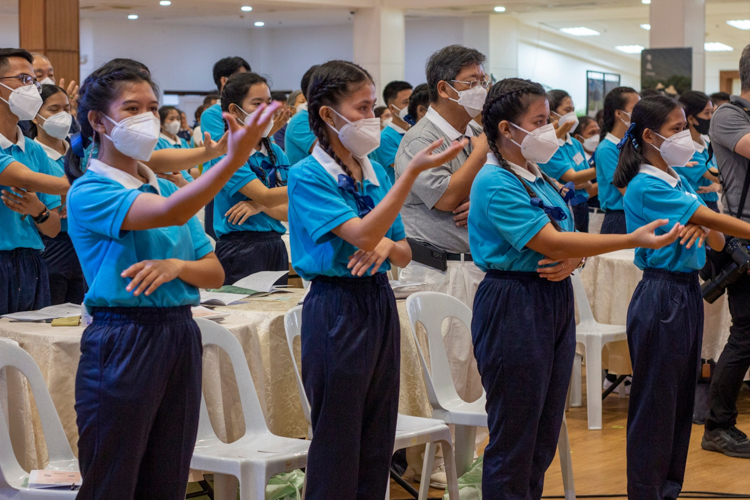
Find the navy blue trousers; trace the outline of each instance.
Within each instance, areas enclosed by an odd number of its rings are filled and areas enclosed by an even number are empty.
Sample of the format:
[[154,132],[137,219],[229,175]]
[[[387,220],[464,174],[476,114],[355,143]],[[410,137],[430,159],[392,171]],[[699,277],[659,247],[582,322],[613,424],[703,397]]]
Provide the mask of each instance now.
[[76,379],[76,408],[79,434],[79,460],[84,481],[77,499],[153,499],[180,500],[185,498],[190,463],[197,435],[201,394],[202,348],[199,328],[193,320],[189,306],[168,308],[93,308],[93,322],[84,332],[81,342],[81,356]]
[[[244,231],[237,231],[220,236],[216,246],[216,254],[225,271],[225,285],[232,285],[237,281],[251,274],[264,271],[278,271],[289,270],[289,259],[286,247],[279,233],[272,231],[266,232]],[[288,277],[284,277],[278,284],[287,284]]]
[[572,206],[572,211],[574,218],[576,231],[577,230],[580,232],[584,232],[588,233],[589,229],[589,206],[588,202],[585,202]]
[[374,277],[352,278],[333,278],[319,277],[314,280],[303,304],[301,338],[302,374],[305,390],[311,405],[313,437],[308,456],[306,499],[310,500],[353,499],[382,500],[386,492],[395,436],[399,400],[400,362],[400,327],[395,299],[385,273]]
[[490,436],[484,457],[482,495],[485,500],[503,499],[538,500],[542,495],[545,474],[555,455],[575,353],[575,331],[574,298],[570,278],[558,283],[540,278],[536,273],[506,272],[490,270],[480,284],[474,302],[471,329],[475,356],[487,400],[486,406]]
[[42,255],[48,268],[51,301],[52,305],[68,303],[82,304],[87,287],[80,263],[68,233],[61,231],[56,238],[42,237],[45,247]]
[[630,302],[627,320],[627,336],[633,371],[627,426],[627,470],[629,499],[677,499],[682,487],[691,431],[695,389],[699,371],[703,330],[703,301],[697,273],[678,273],[647,268]]
[[40,251],[27,248],[18,248],[10,251],[0,251],[0,314],[7,314],[22,311],[37,310],[50,305],[50,294],[48,273],[46,264],[42,258]]
[[601,229],[601,234],[628,234],[627,230],[625,214],[624,210],[611,210],[606,212]]
[[705,201],[706,206],[717,213],[720,213],[718,202],[714,201]]

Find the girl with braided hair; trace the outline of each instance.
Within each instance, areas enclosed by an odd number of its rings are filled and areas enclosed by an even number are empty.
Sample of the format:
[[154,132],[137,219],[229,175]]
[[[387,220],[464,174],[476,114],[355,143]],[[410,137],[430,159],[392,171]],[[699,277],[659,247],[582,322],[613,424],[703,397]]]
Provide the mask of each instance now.
[[[287,231],[281,221],[287,221],[287,180],[290,162],[282,149],[268,138],[273,122],[256,145],[246,164],[239,169],[222,189],[214,200],[214,229],[217,236],[216,254],[225,271],[225,284],[230,285],[251,274],[263,271],[280,271],[289,269],[289,256],[281,236]],[[272,102],[270,89],[265,78],[255,73],[248,72],[232,75],[224,86],[221,97],[221,110],[230,114],[240,123],[245,123],[261,106]]]
[[654,230],[668,221],[657,220],[626,235],[600,235],[575,232],[570,212],[551,180],[543,175],[536,163],[547,161],[559,146],[553,127],[549,122],[550,108],[542,85],[530,81],[512,78],[500,81],[491,88],[483,110],[483,125],[491,152],[472,186],[468,224],[471,252],[477,265],[487,274],[479,286],[474,302],[471,330],[477,364],[486,393],[490,440],[485,452],[483,475],[483,499],[540,499],[542,494],[544,475],[555,454],[575,352],[575,323],[573,291],[569,275],[585,263],[585,257],[636,246],[658,248],[675,241],[681,228],[677,225],[667,234],[656,236]]
[[443,143],[437,140],[415,156],[393,186],[382,166],[366,158],[379,144],[380,128],[373,111],[377,98],[372,78],[364,69],[348,61],[330,61],[320,66],[313,75],[307,92],[310,126],[318,141],[309,157],[294,165],[289,174],[289,219],[293,267],[301,277],[312,282],[302,310],[302,376],[311,411],[313,438],[309,452],[306,495],[308,499],[384,498],[386,492],[397,419],[399,388],[400,331],[395,299],[386,275],[391,263],[403,268],[412,259],[399,212],[418,174],[455,158],[467,142],[456,142],[438,155],[431,152]]

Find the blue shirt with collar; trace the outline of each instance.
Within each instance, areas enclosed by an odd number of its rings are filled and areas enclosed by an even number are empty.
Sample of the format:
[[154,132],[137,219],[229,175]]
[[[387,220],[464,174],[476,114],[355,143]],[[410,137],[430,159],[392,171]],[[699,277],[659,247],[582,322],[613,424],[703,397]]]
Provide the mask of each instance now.
[[392,185],[395,181],[395,174],[394,165],[397,152],[406,131],[397,126],[389,123],[381,132],[380,141],[380,145],[373,153],[374,157],[373,159],[379,163],[385,168]]
[[[250,157],[247,163],[238,170],[216,196],[214,204],[214,230],[218,237],[236,231],[246,231],[267,232],[274,231],[284,235],[286,227],[279,221],[262,212],[249,217],[242,225],[231,224],[225,214],[234,206],[241,201],[250,199],[239,191],[249,183],[258,178],[252,167],[258,168],[267,171],[263,166],[269,164],[271,160],[266,150],[262,147],[261,151],[255,151]],[[276,158],[275,165],[280,168],[277,172],[277,181],[281,180],[283,184],[277,184],[277,187],[286,184],[288,173],[289,161],[286,155],[277,144],[270,143]],[[262,180],[266,186],[270,188],[268,178]]]
[[199,290],[178,278],[162,285],[148,297],[144,294],[137,296],[125,290],[131,278],[122,278],[121,273],[132,265],[145,260],[159,260],[173,258],[188,261],[199,260],[214,250],[196,217],[192,217],[186,225],[165,227],[136,231],[122,230],[122,224],[135,199],[144,192],[168,197],[177,191],[177,186],[164,179],[158,179],[145,165],[139,164],[139,172],[149,180],[146,184],[122,171],[108,166],[93,158],[86,173],[74,182],[68,194],[69,233],[79,258],[89,289],[83,302],[89,307],[170,307],[199,304]]
[[485,272],[492,269],[501,271],[534,272],[540,267],[538,263],[546,257],[525,246],[545,226],[550,223],[550,218],[543,209],[532,205],[530,197],[522,182],[528,186],[546,206],[561,208],[567,217],[558,223],[563,231],[574,232],[574,221],[566,204],[555,188],[545,180],[538,169],[532,163],[532,172],[512,163],[510,171],[500,165],[494,155],[490,152],[486,163],[473,182],[470,197],[472,201],[469,212],[468,224],[471,253],[476,265]]
[[304,109],[298,111],[290,120],[288,124],[285,136],[285,151],[289,159],[290,165],[294,165],[310,155],[310,150],[317,138],[310,128],[308,111]]
[[[540,163],[538,166],[545,174],[564,184],[562,178],[569,170],[580,171],[590,168],[583,146],[579,141],[575,140],[568,134],[566,141],[562,141],[562,143],[551,159],[546,163]],[[585,189],[577,189],[576,194],[581,195],[588,199],[589,195]]]
[[[704,204],[686,180],[670,168],[668,173],[650,165],[641,165],[639,173],[629,182],[624,199],[624,206],[628,233],[659,219],[669,219],[669,224],[656,229],[656,235],[668,233],[676,223],[686,225],[697,209]],[[641,269],[652,268],[676,272],[689,272],[700,270],[706,262],[705,246],[700,248],[695,243],[689,250],[678,241],[660,249],[636,248],[635,253],[635,265]]]
[[[359,217],[357,205],[353,196],[338,187],[338,176],[344,173],[340,166],[316,144],[311,155],[290,169],[288,189],[289,197],[289,222],[292,264],[296,272],[308,282],[318,276],[353,277],[347,268],[350,258],[357,250],[355,246],[336,236],[332,230],[351,219]],[[383,168],[377,163],[372,163],[364,157],[361,161],[364,182],[362,188],[365,195],[370,196],[376,205],[385,197],[391,185]],[[400,215],[384,236],[394,241],[400,241],[406,237]],[[386,273],[390,268],[390,262],[386,259],[376,273]],[[369,269],[365,275],[371,276]]]
[[[46,153],[39,144],[23,136],[21,130],[17,127],[17,140],[16,144],[0,134],[0,173],[6,169],[13,161],[19,162],[33,171],[44,174],[58,176]],[[27,216],[22,221],[23,215],[9,209],[0,202],[0,251],[6,251],[18,248],[28,248],[43,251],[44,247],[39,233],[31,216]],[[39,199],[50,211],[61,206],[60,196],[37,193]],[[0,185],[0,190],[10,191],[10,186]]]
[[[64,177],[65,173],[64,168],[65,156],[60,154],[59,152],[41,143],[36,139],[33,140],[43,149],[47,155],[50,163],[50,167],[56,177]],[[61,232],[67,232],[67,218],[60,218],[61,226]],[[67,141],[63,141],[66,153],[70,147],[70,145]]]
[[617,147],[619,140],[609,132],[598,146],[595,152],[594,156],[597,172],[597,182],[599,186],[599,192],[598,197],[602,210],[606,211],[611,210],[623,210],[623,198],[621,193],[613,184],[613,178],[619,159],[619,151]]
[[[700,187],[706,187],[711,185],[712,181],[702,176],[711,168],[717,169],[715,157],[712,157],[710,163],[707,144],[694,142],[696,151],[690,161],[698,164],[691,167],[686,166],[682,167],[675,167],[679,175],[685,178],[691,187],[696,193]],[[712,202],[718,202],[720,196],[715,192],[697,194],[702,200]]]
[[[201,120],[200,125],[202,134],[209,133],[212,141],[217,141],[221,139],[225,132],[225,123],[222,114],[221,105],[217,103],[207,109],[202,113],[200,118]],[[204,170],[208,169],[212,166],[220,161],[223,157],[224,156],[208,161],[204,163]]]
[[[178,136],[176,141],[172,141],[170,138],[163,134],[161,134],[159,139],[155,147],[155,151],[163,149],[189,149],[190,147],[185,139]],[[190,174],[186,169],[180,172],[185,180],[191,182],[194,180]]]

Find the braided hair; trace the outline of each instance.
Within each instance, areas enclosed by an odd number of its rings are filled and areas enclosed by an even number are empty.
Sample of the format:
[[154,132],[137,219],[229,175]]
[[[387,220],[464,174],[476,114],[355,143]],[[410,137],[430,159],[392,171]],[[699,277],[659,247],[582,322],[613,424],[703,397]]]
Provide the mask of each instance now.
[[[137,83],[144,82],[149,84],[156,95],[159,95],[158,87],[151,79],[150,73],[139,62],[127,59],[109,61],[89,75],[80,87],[79,93],[77,117],[81,128],[80,137],[83,148],[87,148],[93,142],[98,146],[100,138],[95,136],[93,128],[88,119],[89,111],[98,111],[104,114],[108,113],[110,105],[115,101],[126,83]],[[86,166],[81,164],[83,159],[74,153],[74,148],[70,148],[66,154],[65,163],[65,172],[68,179],[71,183],[83,174]]]
[[[514,175],[525,189],[530,198],[539,198],[533,190],[511,167],[509,163],[502,155],[499,149],[500,135],[498,126],[501,121],[516,123],[527,110],[530,103],[534,100],[547,97],[543,87],[539,84],[529,80],[514,78],[509,78],[500,81],[491,87],[484,105],[482,116],[482,120],[489,147],[501,168]],[[543,178],[552,186],[556,185],[546,174],[542,173]],[[557,222],[550,218],[551,223],[556,230],[562,230]]]
[[615,122],[615,112],[619,110],[623,111],[628,101],[628,94],[638,94],[635,89],[628,87],[616,87],[609,92],[605,97],[603,107],[602,121],[600,125],[601,129],[600,136],[600,140],[604,139],[608,133],[612,132]]
[[[227,81],[222,92],[220,100],[221,108],[223,112],[229,112],[229,104],[235,104],[238,108],[242,109],[242,103],[253,86],[261,84],[269,87],[267,79],[258,74],[250,72],[233,74]],[[269,158],[272,164],[276,165],[277,159],[276,155],[271,145],[271,140],[267,137],[262,137],[261,143],[268,153]],[[228,125],[225,121],[225,132],[228,128]]]
[[374,84],[373,79],[367,71],[358,65],[347,61],[335,60],[322,64],[313,74],[307,90],[309,118],[310,127],[317,138],[320,146],[344,171],[346,175],[353,178],[352,172],[335,153],[329,141],[329,126],[320,115],[320,110],[322,106],[332,107],[340,103],[342,99],[366,84]]

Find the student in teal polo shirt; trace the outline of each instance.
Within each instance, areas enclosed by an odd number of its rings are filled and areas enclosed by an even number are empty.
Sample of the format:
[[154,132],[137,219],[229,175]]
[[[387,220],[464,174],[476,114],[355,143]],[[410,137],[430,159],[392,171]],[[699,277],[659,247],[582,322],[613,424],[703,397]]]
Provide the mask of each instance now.
[[405,120],[409,112],[409,99],[412,93],[412,86],[406,81],[392,81],[386,85],[383,91],[383,97],[384,101],[392,113],[392,119],[381,132],[380,147],[373,152],[374,159],[386,169],[391,183],[395,182],[395,171],[393,166],[399,146],[404,135],[411,126]]
[[[161,133],[158,141],[155,150],[170,149],[189,149],[190,147],[185,139],[177,135],[181,125],[181,119],[179,110],[173,106],[162,106],[159,110],[159,115],[161,127]],[[197,176],[197,168],[194,167],[189,170],[182,170],[178,174],[174,173],[170,174],[159,174],[173,181],[178,187],[182,187],[188,182],[193,182],[193,176],[189,171],[194,169]],[[182,179],[176,176],[180,175]]]
[[49,278],[46,264],[41,255],[44,247],[40,234],[54,238],[60,231],[60,217],[56,210],[61,204],[60,195],[67,191],[67,182],[46,177],[55,175],[52,165],[42,147],[37,143],[23,136],[18,125],[19,119],[28,120],[35,119],[42,105],[41,90],[34,75],[33,58],[30,53],[22,49],[0,49],[0,191],[3,203],[0,207],[0,302],[0,314],[37,309],[50,305]]
[[[307,103],[297,107],[297,112],[289,121],[285,136],[285,151],[292,166],[305,158],[311,153],[317,139],[310,126]],[[310,101],[306,91],[313,74],[319,65],[314,65],[307,70],[300,83],[301,89],[308,103]]]

